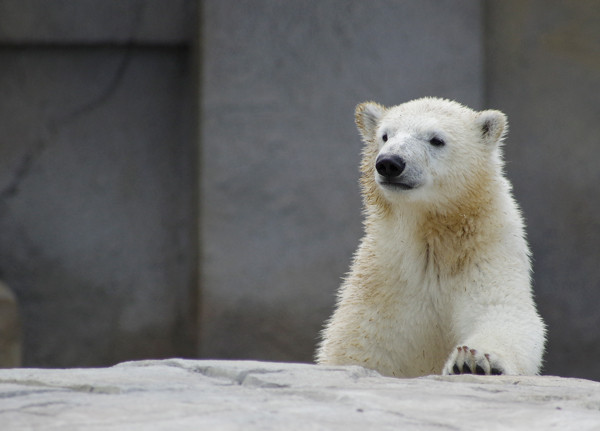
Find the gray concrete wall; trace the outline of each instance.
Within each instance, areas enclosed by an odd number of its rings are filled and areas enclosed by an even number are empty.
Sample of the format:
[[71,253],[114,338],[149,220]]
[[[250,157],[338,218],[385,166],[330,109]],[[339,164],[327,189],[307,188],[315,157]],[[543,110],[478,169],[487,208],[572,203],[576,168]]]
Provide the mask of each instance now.
[[202,8],[201,173],[201,357],[244,358],[310,361],[322,322],[329,316],[341,277],[345,274],[361,233],[361,206],[358,183],[358,167],[361,145],[353,120],[355,104],[367,100],[395,104],[426,95],[454,98],[479,109],[483,97],[481,4],[477,1],[345,1],[206,0]]
[[194,73],[189,46],[194,34],[194,1],[108,2],[31,1],[19,2],[0,2],[0,118],[3,124],[0,145],[0,275],[15,292],[22,306],[25,366],[84,366],[109,364],[132,358],[194,355],[196,272],[196,204],[195,141],[191,125]]
[[545,373],[600,379],[600,291],[600,73],[600,3],[596,1],[567,2],[538,0],[532,1],[489,1],[486,16],[486,63],[487,103],[506,112],[509,118],[510,130],[506,151],[508,162],[507,169],[527,220],[529,236],[534,255],[535,288],[541,313],[549,325],[549,341]]
[[[534,255],[535,285],[541,312],[550,326],[546,373],[600,379],[600,313],[595,305],[600,298],[598,193],[600,54],[600,6],[594,1],[569,2],[532,0],[348,1],[204,0],[201,4],[200,95],[196,90],[193,62],[198,52],[190,47],[197,31],[194,0],[0,1],[0,264],[0,277],[14,290],[22,308],[25,365],[34,366],[108,365],[125,359],[188,356],[310,361],[320,326],[331,310],[337,288],[361,234],[358,165],[361,145],[353,121],[354,104],[370,99],[390,105],[426,95],[454,98],[475,108],[497,108],[507,112],[511,126],[506,148],[507,170],[525,214]],[[196,97],[200,108],[199,165],[193,119]],[[197,227],[197,170],[200,174],[200,223]],[[197,302],[197,251],[200,255],[200,307]]]

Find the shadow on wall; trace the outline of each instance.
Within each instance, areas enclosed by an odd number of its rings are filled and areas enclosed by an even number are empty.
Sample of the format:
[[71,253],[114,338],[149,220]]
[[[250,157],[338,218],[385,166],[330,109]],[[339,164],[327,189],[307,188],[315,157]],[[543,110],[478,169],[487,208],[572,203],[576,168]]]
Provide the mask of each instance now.
[[21,366],[22,347],[21,334],[21,326],[19,308],[17,299],[13,292],[2,282],[0,282],[0,368],[12,368]]
[[535,291],[540,312],[548,325],[548,342],[544,374],[600,379],[600,334],[600,265],[600,190],[597,185],[600,181],[600,98],[600,3],[594,1],[560,2],[507,0],[486,2],[486,83],[488,104],[505,112],[509,116],[510,130],[505,148],[508,174],[513,183],[515,194],[525,215],[533,257]]

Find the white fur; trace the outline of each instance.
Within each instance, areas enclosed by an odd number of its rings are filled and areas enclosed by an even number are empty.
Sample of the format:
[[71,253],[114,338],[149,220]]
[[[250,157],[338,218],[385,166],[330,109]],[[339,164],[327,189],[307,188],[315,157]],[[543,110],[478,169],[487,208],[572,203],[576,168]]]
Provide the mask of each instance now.
[[[476,372],[480,373],[535,374],[539,372],[544,348],[545,328],[532,299],[529,255],[522,218],[503,173],[501,143],[507,127],[505,115],[498,111],[475,112],[455,102],[440,99],[424,98],[390,108],[369,102],[357,106],[356,121],[365,143],[362,166],[362,182],[365,205],[365,234],[356,253],[349,273],[339,291],[337,308],[326,325],[315,359],[322,364],[355,364],[374,369],[385,375],[410,377],[436,373]],[[416,187],[409,190],[385,187],[375,168],[375,159],[380,154],[401,156],[406,163],[402,179]],[[430,141],[434,137],[445,142],[444,146],[433,146]]]

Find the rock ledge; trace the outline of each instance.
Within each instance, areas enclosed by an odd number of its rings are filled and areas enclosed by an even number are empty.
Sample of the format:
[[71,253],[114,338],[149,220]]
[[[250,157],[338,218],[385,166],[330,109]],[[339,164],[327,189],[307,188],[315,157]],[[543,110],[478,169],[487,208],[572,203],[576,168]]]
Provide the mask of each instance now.
[[600,429],[600,382],[546,376],[538,377],[472,376],[431,376],[415,379],[396,379],[383,377],[375,372],[359,367],[330,367],[305,364],[276,363],[248,361],[171,360],[129,362],[102,369],[22,369],[0,370],[0,422],[2,430],[175,430],[376,430],[416,429],[423,430],[524,429],[531,430],[562,429],[587,430]]

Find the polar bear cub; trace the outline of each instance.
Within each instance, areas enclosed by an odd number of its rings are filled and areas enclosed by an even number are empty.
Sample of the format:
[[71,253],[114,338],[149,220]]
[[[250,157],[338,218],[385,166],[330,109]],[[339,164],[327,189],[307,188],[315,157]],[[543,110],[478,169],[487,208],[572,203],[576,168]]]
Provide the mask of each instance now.
[[529,250],[525,237],[523,220],[511,193],[511,186],[504,176],[501,146],[507,127],[506,115],[494,110],[476,112],[456,102],[434,98],[423,98],[389,108],[370,102],[358,104],[355,115],[356,123],[364,142],[361,183],[365,210],[365,231],[348,274],[339,291],[336,309],[324,328],[315,359],[321,364],[361,365],[389,376],[412,377],[436,373],[451,374],[536,374],[540,370],[545,340],[545,326],[536,309],[531,290]]

